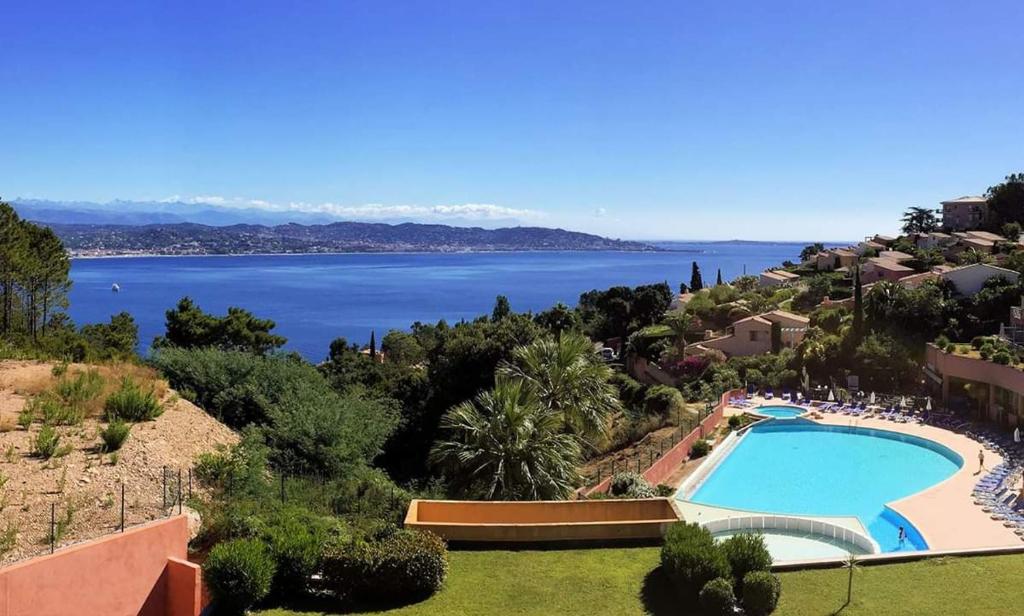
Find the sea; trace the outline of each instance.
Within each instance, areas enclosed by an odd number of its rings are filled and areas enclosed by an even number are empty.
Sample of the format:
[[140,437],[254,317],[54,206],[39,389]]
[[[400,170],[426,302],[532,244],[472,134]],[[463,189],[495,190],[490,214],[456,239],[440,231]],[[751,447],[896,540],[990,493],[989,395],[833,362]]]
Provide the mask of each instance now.
[[714,282],[719,268],[726,281],[745,273],[756,274],[787,259],[796,261],[805,243],[741,242],[661,242],[659,252],[501,252],[299,255],[74,258],[71,269],[70,315],[77,324],[107,321],[111,315],[125,310],[133,315],[140,329],[140,351],[146,352],[154,338],[164,331],[165,312],[184,296],[189,296],[206,311],[221,314],[234,305],[276,322],[275,332],[288,338],[286,347],[315,362],[326,357],[330,342],[337,337],[364,344],[374,331],[378,341],[390,329],[407,329],[416,321],[427,323],[444,319],[452,323],[490,313],[497,295],[506,295],[515,311],[541,311],[559,302],[574,306],[582,292],[619,285],[631,286],[666,281],[676,291],[680,282],[689,283],[693,261],[698,263],[706,285]]

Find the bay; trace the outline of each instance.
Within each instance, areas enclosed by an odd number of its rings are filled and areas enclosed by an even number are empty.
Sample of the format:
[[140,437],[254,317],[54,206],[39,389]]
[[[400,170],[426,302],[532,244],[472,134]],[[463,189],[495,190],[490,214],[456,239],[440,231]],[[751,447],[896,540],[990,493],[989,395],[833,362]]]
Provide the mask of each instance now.
[[[719,267],[726,281],[746,272],[754,274],[788,259],[796,260],[804,243],[672,242],[659,244],[666,252],[550,252],[298,255],[181,257],[133,257],[72,260],[71,315],[77,324],[104,321],[122,310],[132,314],[140,328],[140,349],[144,351],[164,328],[164,313],[183,296],[191,296],[205,311],[223,314],[229,306],[239,306],[277,322],[276,332],[290,339],[286,347],[315,362],[325,358],[330,341],[340,336],[352,342],[366,343],[374,330],[378,340],[390,329],[406,329],[415,321],[432,322],[445,318],[450,323],[490,313],[497,295],[507,295],[515,311],[540,311],[560,302],[573,306],[582,292],[619,285],[635,285],[666,281],[676,290],[680,282],[689,283],[692,261],[699,263],[706,283],[713,283]],[[121,292],[111,292],[112,284],[118,284]]]

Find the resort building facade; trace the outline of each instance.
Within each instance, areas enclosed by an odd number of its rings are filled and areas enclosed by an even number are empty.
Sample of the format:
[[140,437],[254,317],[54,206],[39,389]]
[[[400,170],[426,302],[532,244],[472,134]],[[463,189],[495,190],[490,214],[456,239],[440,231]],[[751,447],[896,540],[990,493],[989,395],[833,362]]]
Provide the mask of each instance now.
[[941,202],[942,208],[942,222],[944,230],[953,231],[964,231],[980,227],[988,220],[989,210],[987,200],[980,196],[964,196],[959,198]]
[[761,287],[777,287],[790,285],[799,279],[799,275],[783,270],[766,270],[760,274],[759,283]]
[[940,392],[942,405],[953,410],[970,412],[979,418],[986,419],[1011,429],[1024,424],[1024,370],[1013,366],[999,364],[973,356],[946,352],[930,343],[926,349],[924,372],[931,381],[934,389]]

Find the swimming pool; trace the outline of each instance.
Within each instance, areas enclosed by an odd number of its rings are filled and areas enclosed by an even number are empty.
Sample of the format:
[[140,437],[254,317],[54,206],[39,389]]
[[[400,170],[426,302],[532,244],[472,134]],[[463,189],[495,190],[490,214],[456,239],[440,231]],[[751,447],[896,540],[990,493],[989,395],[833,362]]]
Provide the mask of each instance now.
[[[773,421],[753,426],[703,482],[698,485],[689,500],[696,503],[753,511],[810,516],[856,516],[885,552],[927,549],[927,543],[912,524],[886,504],[926,489],[952,476],[963,464],[962,458],[950,449],[926,439],[883,430],[842,426],[826,426],[803,420]],[[908,537],[902,543],[898,537],[902,525]]]
[[794,418],[806,413],[805,409],[799,407],[779,405],[766,405],[750,409],[753,413],[770,417],[784,419]]

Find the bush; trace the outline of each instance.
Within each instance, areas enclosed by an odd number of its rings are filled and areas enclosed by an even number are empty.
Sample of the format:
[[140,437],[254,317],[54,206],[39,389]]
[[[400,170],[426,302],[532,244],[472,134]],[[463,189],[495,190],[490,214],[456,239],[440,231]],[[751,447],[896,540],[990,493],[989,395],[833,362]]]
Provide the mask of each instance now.
[[328,589],[341,599],[396,602],[422,599],[441,589],[448,572],[447,550],[443,541],[432,533],[410,530],[400,530],[380,539],[330,545],[325,550],[323,561],[323,573]]
[[312,577],[318,570],[323,552],[323,548],[328,536],[323,524],[306,510],[288,510],[276,518],[269,521],[266,537],[276,568],[272,585],[274,593],[280,596],[291,596],[308,592]]
[[1011,357],[1008,351],[1001,350],[994,353],[991,360],[995,363],[1003,365],[1008,365],[1011,361]]
[[127,377],[122,380],[120,389],[110,395],[103,406],[107,420],[112,422],[115,418],[133,422],[146,421],[154,419],[162,414],[163,408],[156,396],[152,387],[145,390],[133,380]]
[[130,433],[131,425],[119,419],[113,419],[100,433],[100,437],[103,443],[102,448],[103,452],[111,452],[119,450],[127,439]]
[[695,459],[706,456],[709,452],[711,448],[710,442],[700,439],[693,444],[690,450],[690,459]]
[[256,540],[248,539],[241,539],[218,544],[211,551],[203,567],[203,577],[210,590],[219,613],[241,614],[266,597],[269,592],[275,571],[275,564],[264,544]]
[[673,413],[678,409],[682,408],[684,401],[679,391],[675,388],[664,385],[657,385],[649,388],[644,398],[644,408],[647,413],[664,416],[668,416]]
[[732,576],[738,593],[742,593],[743,587],[743,580],[748,573],[754,571],[768,571],[772,563],[771,556],[766,546],[764,538],[760,533],[739,533],[727,539],[720,544],[732,571]]
[[746,613],[750,616],[766,616],[776,609],[781,593],[781,585],[778,577],[767,571],[752,571],[743,578],[742,605]]
[[738,428],[742,425],[742,418],[738,415],[733,415],[728,418],[728,425],[731,430],[734,430]]
[[49,459],[57,454],[60,438],[55,429],[48,425],[44,425],[37,434],[33,443],[33,452],[38,456],[44,459]]
[[622,498],[631,498],[635,499],[650,498],[654,498],[654,491],[645,479],[639,474],[635,472],[628,471],[615,474],[610,481],[609,492],[611,496]]
[[676,489],[669,485],[665,484],[658,484],[655,489],[656,496],[661,497],[671,497],[676,491]]
[[704,613],[710,616],[730,616],[735,612],[736,600],[730,580],[723,577],[710,580],[700,591],[698,601]]
[[730,570],[728,561],[708,530],[698,525],[679,522],[671,526],[667,532],[661,554],[661,562],[668,577],[684,600],[692,601],[709,581],[719,578],[729,578]]

